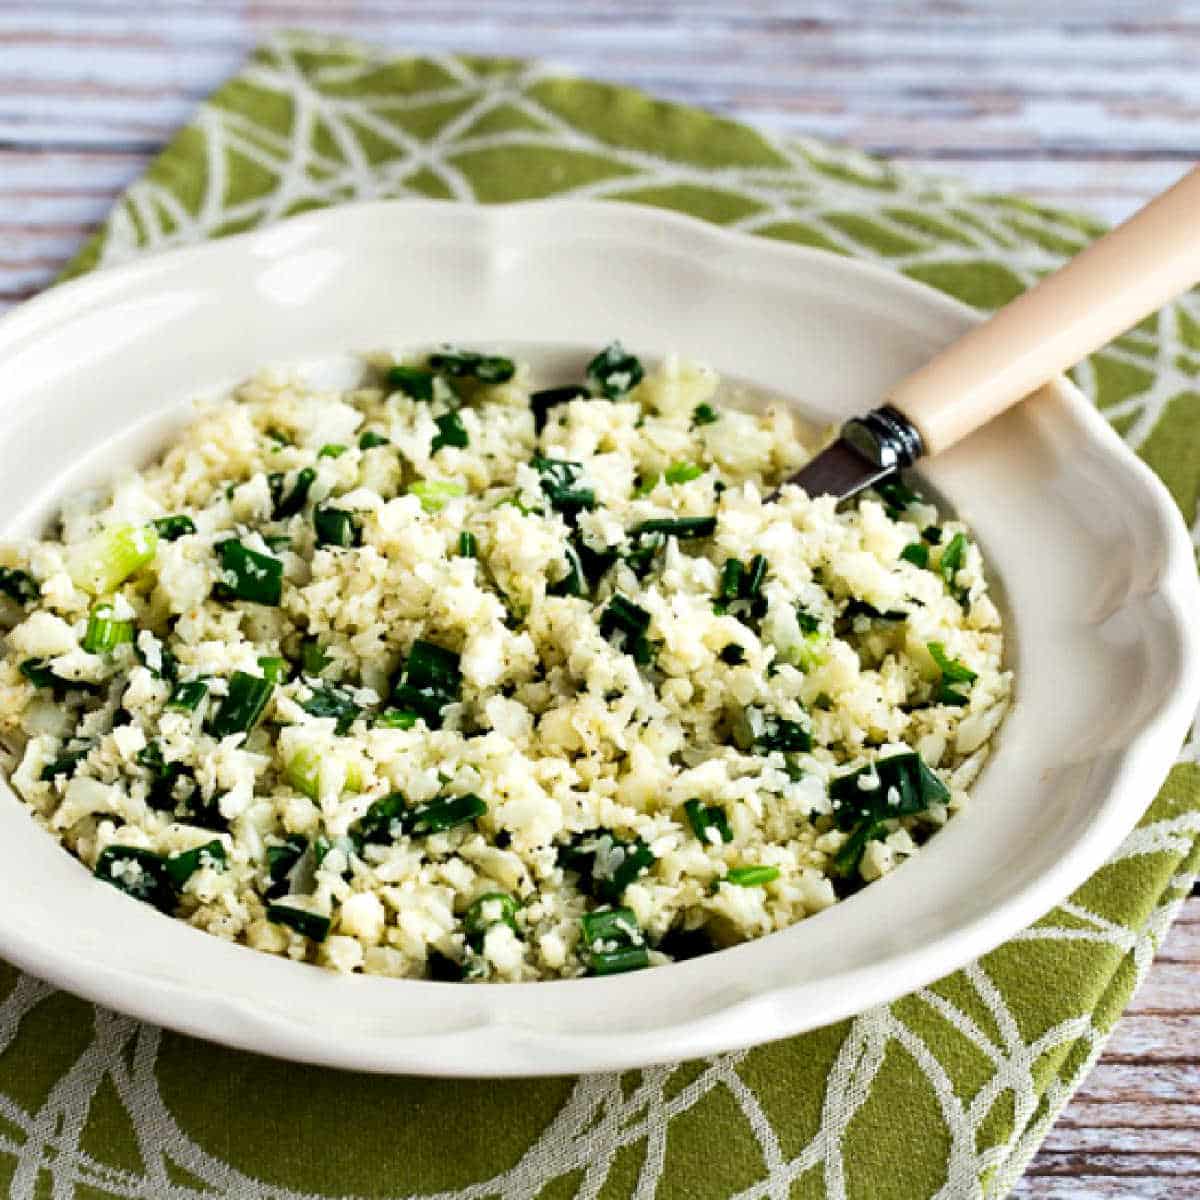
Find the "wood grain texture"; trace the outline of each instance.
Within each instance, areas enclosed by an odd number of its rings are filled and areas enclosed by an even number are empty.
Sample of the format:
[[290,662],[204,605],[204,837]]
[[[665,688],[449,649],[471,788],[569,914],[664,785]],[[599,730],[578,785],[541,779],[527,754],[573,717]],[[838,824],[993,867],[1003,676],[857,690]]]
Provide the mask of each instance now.
[[[373,40],[402,49],[540,56],[574,70],[728,113],[773,131],[839,139],[923,168],[964,178],[981,190],[1018,192],[1117,221],[1200,159],[1200,4],[1145,0],[897,0],[828,0],[804,4],[773,0],[373,0],[0,0],[0,311],[46,286],[122,189],[257,40],[274,29],[301,26]],[[1200,1199],[1200,898],[1192,900],[1094,1072],[1052,1132],[1015,1194],[1023,1200]]]

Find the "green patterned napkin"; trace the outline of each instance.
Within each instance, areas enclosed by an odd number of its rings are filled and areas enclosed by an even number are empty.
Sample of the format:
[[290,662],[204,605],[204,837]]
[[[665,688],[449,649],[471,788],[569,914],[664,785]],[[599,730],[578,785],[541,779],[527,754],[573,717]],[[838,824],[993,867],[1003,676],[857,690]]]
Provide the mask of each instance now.
[[[372,1078],[296,1066],[212,1047],[110,1014],[7,970],[0,1022],[0,1157],[12,1196],[269,1197],[623,1198],[628,1197],[997,1197],[1010,1188],[1102,1046],[1200,865],[1200,772],[1188,754],[1117,857],[1056,911],[981,961],[904,1000],[791,1041],[698,1062],[610,1076],[504,1083]],[[601,197],[662,205],[758,234],[876,260],[984,309],[1002,304],[1101,231],[1096,223],[1008,197],[979,196],[814,142],[774,142],[734,122],[518,61],[397,58],[343,42],[293,35],[262,48],[238,77],[224,85],[124,197],[72,272],[268,222],[305,208],[391,195],[502,202],[547,195]],[[1200,367],[1200,305],[1189,297],[1080,367],[1078,381],[1169,485],[1190,524],[1200,479],[1200,397],[1188,390]]]

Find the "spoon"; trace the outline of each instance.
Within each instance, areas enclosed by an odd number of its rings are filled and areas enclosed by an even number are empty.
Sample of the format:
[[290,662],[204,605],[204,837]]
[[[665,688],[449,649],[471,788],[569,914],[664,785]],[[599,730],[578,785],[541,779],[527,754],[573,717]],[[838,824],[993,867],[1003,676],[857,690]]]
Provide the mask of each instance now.
[[939,454],[1200,281],[1200,167],[1196,167],[1166,192],[938,354],[891,389],[882,406],[845,424],[838,438],[789,480],[813,495],[833,494],[843,500],[925,456]]

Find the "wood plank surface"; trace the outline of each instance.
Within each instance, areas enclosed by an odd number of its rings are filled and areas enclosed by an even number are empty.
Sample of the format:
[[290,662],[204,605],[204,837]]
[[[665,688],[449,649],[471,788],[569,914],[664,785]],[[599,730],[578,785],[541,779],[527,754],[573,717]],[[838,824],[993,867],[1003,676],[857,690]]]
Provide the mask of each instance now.
[[[916,166],[964,178],[980,189],[1017,192],[1118,220],[1180,175],[1200,154],[1200,4],[1133,0],[939,0],[829,0],[803,4],[771,0],[247,0],[0,0],[0,311],[45,287],[122,189],[257,40],[277,28],[306,27],[374,40],[397,48],[539,56],[580,72],[637,86],[739,117],[773,131],[838,139]],[[1096,1069],[1053,1130],[1015,1194],[1023,1200],[1200,1199],[1200,899],[1192,899]]]

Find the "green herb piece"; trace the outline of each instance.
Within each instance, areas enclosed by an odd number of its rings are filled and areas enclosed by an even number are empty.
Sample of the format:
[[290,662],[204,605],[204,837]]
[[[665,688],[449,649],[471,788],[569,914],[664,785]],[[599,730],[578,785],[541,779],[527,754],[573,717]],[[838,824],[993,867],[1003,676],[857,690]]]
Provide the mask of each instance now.
[[178,674],[178,661],[171,651],[154,639],[158,651],[157,656],[157,666],[152,665],[143,647],[135,642],[134,651],[137,660],[151,673],[154,678],[161,679],[174,683]]
[[593,395],[615,400],[630,392],[644,378],[644,371],[641,363],[636,357],[626,352],[619,341],[613,341],[590,361],[586,370],[586,381]]
[[361,532],[354,516],[351,512],[328,505],[317,505],[313,512],[313,523],[318,546],[331,546],[341,548],[351,548],[361,543]]
[[307,467],[298,471],[290,491],[285,492],[286,478],[284,473],[278,472],[268,475],[268,483],[273,505],[272,515],[275,520],[290,518],[303,510],[313,483],[316,479],[316,471],[312,468]]
[[174,515],[153,520],[152,524],[161,538],[166,541],[173,542],[181,537],[196,533],[196,527],[191,517],[186,515]]
[[965,605],[968,589],[959,588],[955,582],[958,571],[962,569],[966,558],[967,540],[964,534],[960,532],[955,534],[943,551],[938,566],[938,570],[950,591],[961,605]]
[[19,569],[7,567],[0,567],[0,591],[22,605],[36,601],[40,595],[40,589],[32,577],[26,572]]
[[796,613],[798,625],[802,634],[807,636],[818,633],[820,628],[820,619],[808,613],[798,607]]
[[44,766],[39,774],[39,780],[43,782],[51,782],[59,776],[73,776],[77,767],[87,756],[92,748],[91,742],[81,747],[64,752],[57,758]]
[[607,830],[600,830],[593,833],[580,835],[568,845],[560,848],[558,859],[560,865],[579,874],[581,889],[599,899],[615,903],[620,900],[627,886],[644,874],[656,861],[648,845],[639,838],[628,841],[620,839]]
[[535,456],[530,464],[539,472],[541,488],[553,509],[561,513],[572,523],[580,511],[594,509],[596,502],[593,487],[580,481],[583,471],[582,465],[578,463]]
[[929,546],[922,543],[911,543],[901,551],[900,558],[920,568],[927,568],[929,561]]
[[746,659],[746,653],[744,648],[739,644],[732,642],[721,649],[719,656],[722,661],[728,665],[735,666],[744,663]]
[[257,658],[257,664],[262,671],[263,677],[273,683],[284,683],[287,678],[289,665],[284,658],[276,656],[265,656]]
[[375,716],[374,723],[377,727],[388,728],[393,728],[405,730],[413,728],[420,717],[415,711],[390,708],[380,712]]
[[866,844],[878,831],[871,829],[864,833],[864,826],[877,826],[880,822],[927,811],[931,805],[948,803],[950,791],[914,751],[877,760],[874,764],[836,778],[831,782],[829,791],[838,828],[853,832],[856,851],[846,851],[839,868],[844,875],[850,875],[857,867]]
[[335,718],[336,722],[335,731],[338,736],[344,736],[363,709],[342,689],[330,685],[313,689],[312,695],[301,703],[301,707],[309,714],[319,718]]
[[713,606],[714,613],[721,615],[726,613],[730,604],[741,596],[742,588],[742,582],[745,570],[741,562],[733,558],[725,560],[722,570],[717,600]]
[[[136,754],[135,762],[149,773],[149,790],[145,802],[158,811],[174,812],[181,798],[180,791],[193,797],[199,786],[189,769],[181,762],[168,762],[165,758],[160,741],[152,740]],[[182,779],[185,785],[182,790],[177,787]]]
[[51,689],[57,699],[65,693],[74,690],[94,694],[99,693],[102,689],[102,685],[84,681],[72,680],[56,675],[44,659],[28,659],[19,664],[20,673],[36,687]]
[[175,907],[176,893],[166,869],[166,861],[162,856],[141,848],[116,845],[105,847],[98,858],[93,873],[98,878],[130,896],[146,903],[165,913],[171,912]]
[[811,732],[798,722],[773,716],[765,716],[763,730],[755,739],[755,746],[759,749],[767,751],[796,752],[808,752],[812,746]]
[[278,447],[287,447],[293,444],[292,439],[286,434],[280,430],[274,427],[269,427],[265,432],[266,436]]
[[292,543],[292,539],[290,535],[282,534],[265,534],[261,537],[270,551],[275,554],[282,550],[290,548]]
[[873,840],[883,840],[887,835],[887,826],[883,820],[867,818],[854,827],[850,835],[834,856],[833,868],[834,874],[843,879],[848,878],[857,871],[868,843]]
[[695,407],[693,414],[693,424],[698,427],[708,425],[714,423],[719,419],[719,415],[716,409],[711,405],[707,403],[703,403]]
[[337,459],[347,452],[348,447],[343,444],[330,443],[322,446],[318,452],[318,459],[322,458]]
[[547,423],[548,415],[551,408],[575,399],[586,398],[590,395],[586,388],[573,385],[535,391],[530,397],[530,407],[533,414],[535,432],[540,433]]
[[182,888],[194,873],[203,867],[210,866],[223,870],[226,864],[226,853],[223,843],[217,839],[201,846],[170,856],[165,863],[165,872],[176,888]]
[[289,893],[292,874],[298,866],[308,848],[308,839],[299,834],[289,834],[282,843],[267,846],[266,851],[269,885],[265,894],[267,899],[274,899]]
[[611,642],[616,634],[621,638],[621,646],[640,664],[648,663],[652,656],[652,649],[646,635],[652,616],[621,594],[616,592],[602,613],[599,622],[600,634]]
[[883,500],[892,519],[898,519],[908,507],[921,501],[922,497],[905,484],[899,474],[874,484],[874,489]]
[[408,491],[419,498],[423,510],[428,513],[440,511],[451,499],[466,495],[466,486],[452,481],[418,480],[409,485]]
[[116,619],[114,606],[108,602],[99,602],[93,606],[90,612],[86,631],[81,643],[82,649],[90,653],[105,653],[115,649],[118,645],[132,643],[134,639],[134,626],[132,621]]
[[942,537],[942,531],[938,526],[930,525],[925,528],[922,532],[922,538],[928,543],[934,545],[940,544]]
[[971,684],[978,678],[977,673],[958,660],[949,658],[942,643],[936,641],[927,643],[927,648],[939,669],[941,676],[937,697],[938,703],[961,707],[969,703],[968,696],[950,685],[957,684]]
[[352,836],[359,844],[386,844],[396,840],[407,832],[402,819],[408,808],[402,793],[394,792],[374,801],[353,827]]
[[478,796],[471,793],[456,797],[438,799],[406,809],[400,817],[400,823],[405,832],[415,836],[423,836],[443,831],[472,822],[487,812],[487,804]]
[[182,682],[176,684],[166,704],[166,708],[178,711],[196,711],[207,695],[208,691],[208,684],[203,678]]
[[303,908],[281,903],[272,903],[267,906],[267,918],[270,922],[286,926],[318,943],[325,941],[331,927],[331,918]]
[[723,881],[736,886],[749,887],[763,886],[779,878],[780,872],[777,866],[756,865],[730,868]]
[[518,903],[512,896],[501,892],[489,892],[477,898],[468,908],[463,919],[463,925],[467,938],[478,946],[483,940],[488,930],[498,924],[507,924],[514,932],[518,931],[515,916],[518,909]]
[[210,722],[209,731],[214,737],[222,738],[237,733],[248,733],[261,717],[274,690],[274,684],[268,679],[237,671],[229,679],[228,692]]
[[358,445],[360,450],[368,450],[376,447],[390,444],[390,440],[386,437],[373,431],[367,431],[360,435]]
[[329,658],[325,655],[318,639],[314,637],[303,638],[300,646],[301,668],[303,674],[315,676],[320,674],[329,662]]
[[431,369],[439,375],[457,378],[473,378],[482,383],[493,384],[508,382],[515,373],[515,364],[510,358],[483,355],[477,352],[447,347],[442,351],[429,355],[428,362]]
[[397,364],[388,370],[386,376],[387,385],[393,390],[398,391],[411,398],[420,401],[432,401],[435,377],[433,371],[401,364]]
[[457,411],[450,411],[434,419],[438,431],[431,443],[430,455],[434,455],[442,448],[448,446],[458,448],[465,448],[469,446],[470,441],[468,433]]
[[644,937],[631,910],[627,908],[616,908],[589,913],[580,918],[581,930],[588,952],[583,956],[591,973],[595,975],[609,975],[649,966],[648,952],[644,942]]
[[226,539],[215,547],[219,556],[222,579],[214,588],[214,594],[221,600],[240,599],[271,606],[279,605],[282,593],[283,564],[279,559],[247,548],[237,539]]
[[891,622],[897,622],[906,620],[908,614],[897,610],[881,611],[865,601],[852,597],[847,603],[841,614],[844,619],[852,621],[859,616],[864,616],[871,620],[879,620]]
[[632,532],[634,537],[656,534],[684,539],[710,537],[716,530],[716,516],[701,517],[659,518],[647,520],[636,526]]
[[699,478],[704,472],[704,467],[700,464],[689,462],[677,462],[670,465],[664,473],[664,479],[668,485],[681,485]]
[[459,536],[458,543],[458,556],[473,559],[478,558],[478,545],[476,535],[469,531],[462,531]]
[[431,729],[440,728],[443,708],[459,700],[462,681],[458,654],[430,642],[418,639],[412,646],[403,672],[393,691],[392,698],[397,707],[415,712],[423,718]]
[[153,525],[135,525],[124,523],[108,527],[85,542],[70,548],[68,552],[69,573],[74,583],[94,595],[111,594],[126,579],[155,557],[159,534]]
[[716,840],[711,835],[714,831],[721,842],[728,843],[732,841],[733,835],[725,809],[719,805],[704,806],[698,798],[685,802],[684,808],[690,824],[697,838],[706,846],[716,844]]

